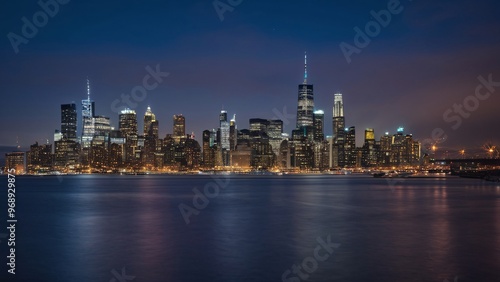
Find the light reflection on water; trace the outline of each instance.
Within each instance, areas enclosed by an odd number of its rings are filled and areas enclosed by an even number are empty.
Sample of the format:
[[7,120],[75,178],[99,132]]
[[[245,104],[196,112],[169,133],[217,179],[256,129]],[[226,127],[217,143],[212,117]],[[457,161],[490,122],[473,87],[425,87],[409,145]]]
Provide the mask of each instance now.
[[[137,277],[134,281],[280,281],[282,273],[312,254],[317,244],[316,238],[331,235],[332,241],[341,244],[332,257],[321,263],[307,281],[442,281],[459,275],[461,281],[500,281],[500,190],[496,185],[468,179],[409,179],[391,186],[384,179],[350,176],[317,176],[231,177],[228,186],[197,215],[192,216],[190,225],[186,225],[177,206],[181,203],[192,205],[194,187],[202,188],[212,178],[204,176],[69,176],[60,183],[54,177],[38,178],[26,177],[18,179],[19,216],[25,224],[20,224],[17,231],[19,260],[18,281],[111,281],[113,268],[119,272],[126,266],[126,273]],[[1,200],[6,201],[6,195],[1,195]]]

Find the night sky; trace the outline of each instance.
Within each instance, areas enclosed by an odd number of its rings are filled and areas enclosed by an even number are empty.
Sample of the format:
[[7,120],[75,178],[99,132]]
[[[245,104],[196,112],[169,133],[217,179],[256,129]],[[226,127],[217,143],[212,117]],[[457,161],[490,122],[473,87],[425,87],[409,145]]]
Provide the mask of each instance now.
[[[346,125],[357,127],[357,144],[361,145],[364,128],[374,128],[377,139],[386,131],[393,133],[400,126],[420,140],[430,138],[434,128],[441,128],[449,138],[439,146],[444,149],[478,148],[488,142],[500,145],[499,114],[500,86],[490,86],[495,92],[475,106],[473,97],[469,97],[469,108],[477,107],[458,125],[456,120],[446,122],[442,115],[455,104],[461,105],[468,96],[474,96],[479,76],[500,82],[500,4],[496,1],[401,1],[400,10],[371,40],[369,44],[350,57],[352,61],[348,63],[339,46],[343,42],[354,46],[355,26],[362,29],[375,18],[369,12],[387,9],[389,1],[266,1],[246,0],[224,13],[222,22],[211,0],[197,1],[72,1],[59,5],[59,11],[24,44],[19,44],[17,55],[7,35],[11,32],[22,36],[23,16],[33,23],[33,15],[42,9],[36,1],[2,1],[0,12],[2,41],[0,45],[2,100],[0,135],[0,146],[15,146],[17,137],[23,149],[36,142],[52,141],[54,130],[60,128],[60,104],[77,102],[79,127],[81,122],[81,100],[86,98],[86,78],[91,80],[91,98],[96,102],[96,114],[110,116],[113,124],[117,128],[118,113],[112,109],[112,103],[123,94],[129,95],[134,87],[143,85],[143,78],[148,74],[147,67],[170,73],[134,107],[138,114],[140,129],[145,110],[149,104],[160,123],[160,136],[172,132],[172,115],[179,114],[186,116],[186,133],[194,132],[199,141],[203,130],[217,128],[219,112],[223,106],[230,117],[235,113],[239,129],[248,128],[248,118],[275,118],[296,113],[298,84],[302,83],[304,51],[308,54],[308,82],[314,84],[315,108],[325,110],[325,133],[331,136],[333,95],[337,90],[344,94]],[[295,125],[295,117],[289,117],[285,121],[285,131],[290,133]],[[488,94],[487,88],[483,86],[482,95]]]

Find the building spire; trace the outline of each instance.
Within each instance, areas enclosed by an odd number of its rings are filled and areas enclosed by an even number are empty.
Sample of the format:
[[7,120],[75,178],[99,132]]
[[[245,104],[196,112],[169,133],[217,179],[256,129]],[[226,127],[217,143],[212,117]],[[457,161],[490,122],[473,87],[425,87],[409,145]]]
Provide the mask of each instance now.
[[305,52],[304,60],[305,58],[304,65],[304,83],[302,84],[307,84],[307,52]]
[[87,87],[88,101],[90,101],[90,83],[88,77],[87,78]]

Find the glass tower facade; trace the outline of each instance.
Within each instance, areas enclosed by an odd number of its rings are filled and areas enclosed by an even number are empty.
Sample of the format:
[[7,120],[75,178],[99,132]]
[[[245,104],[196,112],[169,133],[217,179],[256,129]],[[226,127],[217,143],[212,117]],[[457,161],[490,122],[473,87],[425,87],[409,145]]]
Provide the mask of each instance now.
[[61,130],[62,138],[71,141],[77,141],[77,115],[76,104],[72,103],[73,104],[61,104]]
[[307,83],[307,55],[305,55],[305,64],[304,79],[303,83],[298,86],[298,96],[297,117],[296,128],[307,126],[313,126],[314,97],[313,90],[313,85]]

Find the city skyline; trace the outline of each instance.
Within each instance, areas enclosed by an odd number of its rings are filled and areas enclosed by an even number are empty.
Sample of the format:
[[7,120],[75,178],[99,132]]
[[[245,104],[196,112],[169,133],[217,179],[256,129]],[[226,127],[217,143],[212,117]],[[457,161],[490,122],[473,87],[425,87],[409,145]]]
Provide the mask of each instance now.
[[[125,111],[126,113],[133,112],[136,116],[136,133],[142,136],[147,136],[147,131],[146,118],[152,115],[152,121],[160,122],[152,111],[151,105],[147,105],[144,114],[144,120],[141,122],[141,114],[136,110],[123,106],[123,110],[116,114],[116,119],[96,114],[96,102],[91,98],[90,81],[87,77],[86,82],[86,99],[81,100],[81,105],[74,102],[67,104],[61,104],[61,111],[67,106],[76,107],[77,120],[76,125],[76,138],[83,148],[88,147],[92,138],[95,129],[83,129],[90,123],[89,118],[106,118],[110,126],[115,130],[119,130],[120,126],[120,117]],[[307,94],[313,97],[312,84],[308,84],[307,80],[308,76],[307,71],[307,55],[305,53],[304,72],[303,82],[299,84],[299,96],[297,114],[293,115],[288,112],[284,112],[286,121],[284,125],[296,122],[296,128],[313,124],[313,114],[320,113],[324,117],[323,107],[314,107],[314,97],[308,102],[303,105],[305,109],[307,104],[311,109],[308,108],[302,112],[300,109],[302,104],[301,97]],[[332,113],[332,120],[326,122],[326,126],[322,126],[324,137],[334,137],[337,133],[345,143],[344,136],[357,125],[346,125],[344,113],[343,94],[337,92],[333,94],[333,102],[330,108]],[[180,136],[186,136],[186,117],[181,113],[173,115],[173,126],[169,123],[163,126],[157,126],[157,133],[160,139],[171,134],[178,143]],[[59,134],[64,137],[65,122],[62,116],[60,121],[61,129],[55,129],[55,133],[54,138],[48,138],[46,140],[35,140],[26,148],[18,145],[18,149],[27,149],[34,143],[46,144],[53,144]],[[406,132],[404,127],[398,126],[396,130],[378,132],[372,128],[364,128],[373,132],[377,140],[387,135],[402,132],[406,134],[414,134]],[[460,153],[463,149],[473,153],[472,154],[479,155],[478,152],[484,151],[484,147],[478,148],[469,148],[461,147],[454,150],[446,150],[446,154],[441,153],[444,158],[448,153],[452,155]],[[358,133],[354,135],[355,143],[355,147],[362,147],[366,136],[366,132],[358,129]],[[219,115],[219,122],[227,122],[228,135],[229,131],[228,111],[223,106]],[[421,147],[422,153],[432,152],[428,148],[435,144],[434,148],[440,147],[441,140],[433,139],[432,144],[426,143],[427,148]],[[177,131],[178,125],[176,123],[176,118],[182,118],[182,135]],[[251,129],[251,123],[252,119],[261,119],[261,117],[254,117],[249,119],[247,127],[240,125],[240,129]],[[192,132],[200,145],[203,139],[202,133]],[[332,128],[331,134],[324,134],[324,128]],[[13,151],[12,147],[4,146],[7,152]],[[421,142],[425,139],[415,136],[415,139]],[[305,116],[309,110],[309,121]],[[293,130],[287,133],[285,129],[284,132],[290,136]],[[306,92],[303,87],[311,88]],[[212,126],[213,130],[218,126]],[[229,148],[229,142],[225,147]],[[140,129],[145,130],[142,134]],[[4,158],[2,153],[0,159]],[[339,134],[338,129],[342,129]],[[232,115],[236,116],[236,112]],[[302,121],[306,118],[306,122]],[[489,141],[489,145],[493,144]]]
[[[134,109],[141,115],[151,105],[160,121],[160,135],[166,135],[171,115],[182,113],[187,119],[186,131],[195,133],[199,142],[204,129],[215,127],[218,118],[212,114],[223,108],[243,121],[258,117],[271,119],[279,114],[295,114],[297,85],[303,80],[301,56],[308,51],[308,83],[313,84],[317,109],[325,110],[325,135],[331,135],[331,109],[334,93],[342,92],[346,111],[346,126],[356,125],[357,141],[362,139],[362,129],[374,127],[377,138],[387,131],[392,132],[402,125],[420,139],[430,138],[435,128],[442,128],[449,139],[442,146],[449,148],[477,148],[488,142],[497,144],[500,139],[498,131],[477,129],[493,128],[496,116],[497,90],[461,123],[459,129],[454,129],[455,122],[446,122],[442,115],[474,93],[480,82],[479,77],[499,82],[498,59],[494,52],[500,44],[495,36],[485,36],[484,32],[498,29],[498,19],[494,16],[499,6],[493,1],[471,4],[465,1],[427,4],[401,2],[404,9],[359,53],[351,56],[352,62],[348,64],[339,46],[343,41],[352,45],[356,27],[364,27],[372,18],[371,11],[379,12],[387,7],[387,1],[366,2],[362,6],[346,3],[301,4],[285,3],[244,2],[220,20],[210,2],[199,1],[193,4],[169,2],[168,6],[153,2],[158,9],[153,16],[156,21],[147,21],[133,30],[145,32],[139,44],[120,44],[135,41],[124,32],[114,33],[116,25],[104,20],[116,3],[99,3],[100,10],[91,9],[92,4],[72,2],[60,7],[59,13],[28,43],[19,45],[19,53],[15,54],[8,39],[4,40],[0,54],[9,68],[4,68],[0,80],[4,86],[6,104],[22,105],[27,114],[11,119],[21,112],[15,107],[7,107],[0,115],[12,122],[0,128],[0,146],[15,146],[18,139],[24,149],[36,141],[42,143],[53,136],[46,124],[58,129],[59,118],[56,110],[59,104],[76,103],[84,98],[87,77],[91,80],[92,95],[98,113],[111,118],[113,125],[117,127],[117,113],[113,110],[112,103],[141,83],[150,70],[169,73]],[[40,7],[24,3],[7,6],[6,24],[3,28],[4,34],[11,32],[20,33],[23,15],[28,18]],[[99,31],[92,25],[71,21],[71,16],[93,14],[99,22]],[[128,24],[122,21],[135,7],[123,7],[116,11],[117,23]],[[172,8],[185,26],[174,25],[167,15]],[[455,14],[466,13],[468,20],[461,22],[446,9],[451,7]],[[305,10],[303,21],[295,22],[291,16],[301,9]],[[450,24],[446,40],[434,29],[443,30],[446,23]],[[285,133],[294,129],[295,119],[284,124]],[[194,15],[199,16],[205,26],[196,25],[190,18]],[[29,113],[36,113],[38,117],[35,121]],[[144,19],[140,11],[135,16]]]

